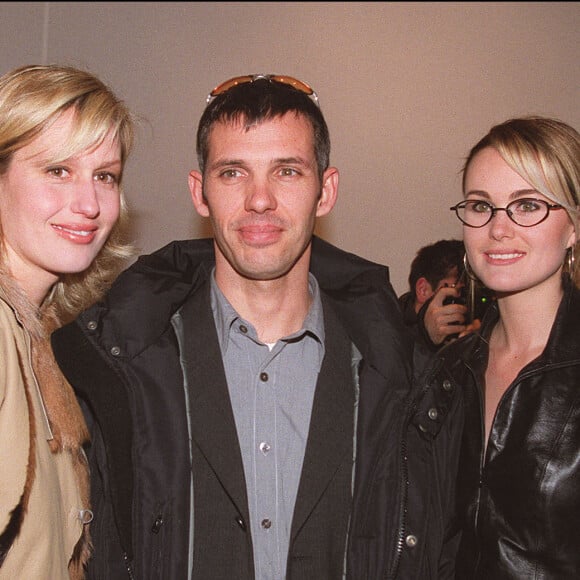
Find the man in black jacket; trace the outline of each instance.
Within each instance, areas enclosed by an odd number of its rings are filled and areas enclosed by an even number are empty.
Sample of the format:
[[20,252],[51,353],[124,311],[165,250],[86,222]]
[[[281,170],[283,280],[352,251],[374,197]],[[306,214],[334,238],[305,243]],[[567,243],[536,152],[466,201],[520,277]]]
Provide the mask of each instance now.
[[392,577],[425,579],[437,568],[445,515],[433,495],[446,471],[434,473],[433,434],[412,426],[412,339],[406,330],[386,268],[334,247],[313,235],[316,219],[329,213],[337,200],[338,170],[329,165],[330,139],[314,90],[300,80],[276,75],[250,75],[228,80],[211,92],[197,131],[198,171],[190,172],[189,183],[195,210],[213,223],[213,239],[175,242],[148,256],[144,256],[119,277],[104,300],[52,336],[56,358],[82,401],[92,433],[91,450],[95,550],[89,574],[96,578],[228,580],[329,580]]

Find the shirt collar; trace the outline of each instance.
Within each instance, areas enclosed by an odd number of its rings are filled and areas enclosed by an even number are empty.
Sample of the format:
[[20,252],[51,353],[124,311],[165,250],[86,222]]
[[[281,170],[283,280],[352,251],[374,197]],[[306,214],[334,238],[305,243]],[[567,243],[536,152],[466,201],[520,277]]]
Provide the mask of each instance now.
[[[237,320],[243,321],[249,328],[253,328],[252,324],[243,320],[236,311],[219,288],[215,279],[215,267],[211,274],[211,306],[215,321],[221,352],[225,353],[227,348],[229,336],[232,326]],[[312,301],[308,313],[300,330],[284,338],[286,340],[297,338],[307,333],[312,334],[323,346],[325,338],[323,311],[319,286],[315,277],[309,272],[308,286]]]

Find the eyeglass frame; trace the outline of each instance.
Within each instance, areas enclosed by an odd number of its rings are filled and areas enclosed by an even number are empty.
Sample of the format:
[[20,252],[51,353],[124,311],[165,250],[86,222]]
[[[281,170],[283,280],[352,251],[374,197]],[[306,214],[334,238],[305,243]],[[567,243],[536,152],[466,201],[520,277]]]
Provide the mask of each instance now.
[[206,99],[206,103],[210,103],[214,98],[224,93],[241,84],[251,83],[256,81],[262,79],[272,82],[272,81],[289,86],[311,98],[316,105],[320,108],[319,98],[315,90],[306,82],[287,75],[269,74],[257,73],[259,74],[242,75],[230,78],[217,85],[208,95]]
[[[515,224],[521,227],[533,227],[538,225],[547,219],[552,210],[565,209],[561,204],[551,204],[544,200],[533,198],[520,198],[514,200],[503,207],[494,207],[488,201],[475,199],[463,200],[448,209],[454,211],[459,220],[468,227],[475,228],[480,228],[489,224],[498,211],[505,211],[509,219]],[[546,206],[546,213],[539,221],[533,224],[527,225],[520,224],[514,219],[513,214],[509,209],[511,205],[523,202],[530,202],[539,203]],[[487,221],[480,225],[473,225],[468,223],[461,218],[458,212],[459,209],[464,209],[469,204],[473,204],[478,203],[488,205],[490,212]]]

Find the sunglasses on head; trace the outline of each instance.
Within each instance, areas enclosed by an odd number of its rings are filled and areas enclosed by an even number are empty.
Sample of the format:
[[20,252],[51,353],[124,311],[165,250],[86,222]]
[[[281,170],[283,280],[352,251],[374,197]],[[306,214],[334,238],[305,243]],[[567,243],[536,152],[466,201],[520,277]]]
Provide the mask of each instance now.
[[250,75],[245,75],[234,77],[223,82],[214,88],[206,98],[208,104],[213,98],[226,92],[237,85],[254,82],[259,79],[263,79],[288,85],[312,98],[315,103],[319,105],[317,93],[306,83],[290,76],[271,74],[254,74]]

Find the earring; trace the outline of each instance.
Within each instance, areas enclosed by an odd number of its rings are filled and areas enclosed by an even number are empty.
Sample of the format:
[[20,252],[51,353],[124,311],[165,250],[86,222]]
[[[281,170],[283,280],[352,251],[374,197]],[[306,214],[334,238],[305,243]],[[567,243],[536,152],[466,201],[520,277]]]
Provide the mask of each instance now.
[[476,285],[478,284],[478,280],[469,263],[467,257],[466,252],[463,257],[464,273],[467,274],[467,303],[469,315],[471,320],[473,319],[475,311],[475,305]]
[[463,261],[464,269],[465,272],[472,281],[477,281],[477,277],[473,271],[469,263],[467,258],[467,254],[465,253],[463,257]]
[[568,274],[573,283],[574,282],[575,276],[575,263],[574,246],[567,248],[565,260],[564,265],[565,270]]

